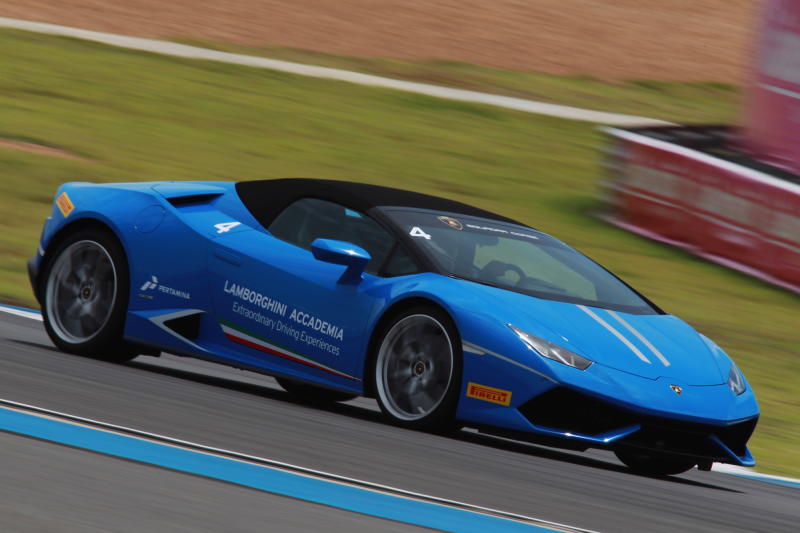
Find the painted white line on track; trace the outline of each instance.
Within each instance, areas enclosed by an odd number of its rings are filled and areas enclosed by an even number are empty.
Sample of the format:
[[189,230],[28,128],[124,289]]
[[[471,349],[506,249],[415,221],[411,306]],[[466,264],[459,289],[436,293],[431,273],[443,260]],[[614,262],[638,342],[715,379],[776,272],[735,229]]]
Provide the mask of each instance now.
[[[713,471],[761,481],[770,482],[793,486],[800,488],[800,479],[764,474],[760,473],[749,468],[741,467],[733,465],[718,463],[714,463],[712,467]],[[0,312],[8,313],[13,315],[20,316],[34,320],[41,321],[41,315],[38,311],[0,304]],[[23,404],[16,404],[20,406],[26,406]]]
[[10,28],[93,41],[119,47],[185,58],[209,60],[279,71],[300,75],[416,93],[446,99],[489,105],[525,112],[573,120],[628,127],[671,125],[667,122],[645,117],[591,110],[519,98],[395,79],[339,69],[310,65],[241,54],[236,54],[160,40],[141,38],[94,31],[65,26],[0,17],[0,27]]

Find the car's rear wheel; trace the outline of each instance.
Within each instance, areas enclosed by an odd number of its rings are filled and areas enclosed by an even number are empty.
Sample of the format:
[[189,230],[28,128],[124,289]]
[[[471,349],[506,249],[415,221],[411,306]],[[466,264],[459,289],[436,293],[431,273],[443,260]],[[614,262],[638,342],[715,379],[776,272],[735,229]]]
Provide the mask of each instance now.
[[676,475],[687,471],[691,469],[697,464],[697,460],[683,457],[645,450],[627,449],[615,450],[616,457],[633,471],[637,473],[653,476],[659,476]]
[[94,229],[78,231],[57,244],[54,250],[48,252],[42,278],[43,288],[43,321],[47,332],[54,344],[64,351],[119,363],[137,356],[134,347],[122,339],[128,296],[128,271],[124,253],[116,238],[107,231]]
[[281,387],[289,393],[299,399],[306,402],[320,404],[349,401],[355,398],[359,395],[342,391],[337,391],[304,383],[286,378],[275,377],[276,380]]
[[462,354],[458,333],[451,319],[444,312],[432,307],[418,307],[406,311],[395,317],[383,330],[375,357],[373,383],[376,398],[382,411],[397,424],[417,429],[442,431],[454,428],[454,416],[461,384]]

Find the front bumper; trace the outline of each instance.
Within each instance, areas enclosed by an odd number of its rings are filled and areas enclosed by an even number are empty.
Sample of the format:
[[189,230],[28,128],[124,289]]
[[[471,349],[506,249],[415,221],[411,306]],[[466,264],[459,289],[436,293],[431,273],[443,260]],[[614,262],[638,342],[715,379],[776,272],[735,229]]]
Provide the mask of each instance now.
[[696,458],[700,461],[730,463],[742,466],[753,466],[755,462],[746,445],[757,424],[758,416],[724,425],[705,424],[640,413],[562,386],[558,386],[520,405],[517,409],[533,427],[535,431],[552,436],[560,435],[572,441],[582,441],[591,447],[636,448]]

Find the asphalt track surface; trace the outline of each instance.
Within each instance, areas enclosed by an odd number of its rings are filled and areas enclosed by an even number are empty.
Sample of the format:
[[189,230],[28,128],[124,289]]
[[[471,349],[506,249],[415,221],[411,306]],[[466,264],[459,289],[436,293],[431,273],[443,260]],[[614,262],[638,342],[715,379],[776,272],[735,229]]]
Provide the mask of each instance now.
[[28,438],[0,433],[0,448],[4,457],[0,488],[0,531],[17,533],[50,532],[91,533],[114,532],[123,533],[188,531],[197,532],[304,532],[321,530],[339,532],[413,532],[429,530],[220,482]]
[[[115,365],[60,353],[49,342],[40,322],[13,316],[0,316],[0,397],[53,410],[417,492],[593,530],[609,532],[650,531],[796,531],[800,516],[798,489],[712,472],[692,472],[666,480],[632,475],[608,452],[572,453],[485,437],[468,431],[451,438],[404,430],[383,423],[373,401],[361,399],[324,409],[302,405],[280,390],[271,379],[198,361],[167,356],[158,359],[141,357],[126,365]],[[0,433],[3,466],[0,470],[0,528],[4,531],[131,531],[242,531],[265,530],[412,531],[414,527],[391,522],[27,438]],[[139,519],[139,528],[126,526]]]

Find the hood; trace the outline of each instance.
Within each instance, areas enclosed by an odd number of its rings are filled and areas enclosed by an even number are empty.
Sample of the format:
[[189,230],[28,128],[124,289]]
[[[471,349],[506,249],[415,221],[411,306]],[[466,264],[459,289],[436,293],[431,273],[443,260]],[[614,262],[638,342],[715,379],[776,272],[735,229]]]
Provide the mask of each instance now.
[[467,281],[462,282],[470,286],[469,290],[478,292],[482,300],[493,300],[499,312],[491,311],[498,319],[571,350],[602,365],[650,379],[673,378],[688,385],[716,385],[725,383],[726,378],[717,363],[717,359],[699,333],[686,323],[673,315],[640,315],[563,302],[551,301]]

